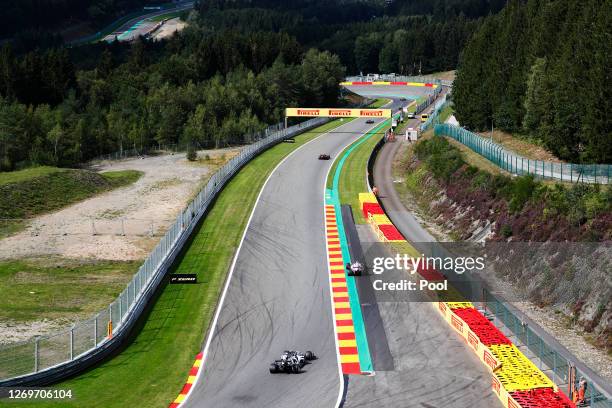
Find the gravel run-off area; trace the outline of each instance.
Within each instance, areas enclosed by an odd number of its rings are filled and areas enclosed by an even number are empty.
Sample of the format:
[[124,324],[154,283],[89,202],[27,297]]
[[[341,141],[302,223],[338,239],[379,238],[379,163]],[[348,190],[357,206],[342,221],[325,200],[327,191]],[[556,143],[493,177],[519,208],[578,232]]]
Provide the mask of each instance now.
[[239,152],[238,148],[199,152],[199,158],[209,156],[212,160],[187,161],[184,153],[170,154],[117,161],[107,161],[91,166],[96,171],[138,170],[144,173],[138,181],[131,185],[98,195],[58,211],[34,218],[24,231],[0,241],[0,259],[6,259],[53,255],[71,258],[82,258],[112,260],[135,260],[144,259],[179,213],[198,192],[223,160],[228,160]]

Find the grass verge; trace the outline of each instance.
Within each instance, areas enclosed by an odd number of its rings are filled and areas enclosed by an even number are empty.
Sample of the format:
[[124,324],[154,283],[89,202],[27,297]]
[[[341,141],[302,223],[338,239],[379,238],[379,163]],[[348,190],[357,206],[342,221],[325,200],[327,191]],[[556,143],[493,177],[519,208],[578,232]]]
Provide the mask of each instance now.
[[[382,128],[378,125],[344,150],[342,154],[337,157],[330,171],[327,182],[327,187],[332,189],[334,175],[337,171],[338,163],[349,150],[354,147],[344,162],[340,175],[338,187],[340,204],[350,204],[353,209],[353,215],[357,224],[363,224],[367,222],[359,209],[358,193],[368,191],[367,178],[367,166],[368,160],[375,146],[384,135],[390,124],[389,123]],[[367,138],[364,142],[363,138]]]
[[153,22],[159,22],[168,19],[172,19],[178,17],[180,17],[189,12],[183,11],[175,11],[170,13],[166,14],[159,15],[148,19],[146,20]]
[[450,105],[446,105],[442,110],[439,115],[439,122],[441,123],[445,123],[448,118],[453,114],[453,110],[451,106]]
[[68,319],[72,321],[89,317],[108,305],[124,289],[125,284],[138,268],[139,262],[76,260],[61,258],[48,257],[26,260],[12,260],[0,262],[0,320],[8,320],[22,322],[37,321],[45,319]]
[[197,273],[199,283],[195,285],[170,285],[164,288],[140,331],[130,345],[118,355],[86,373],[59,384],[55,388],[71,389],[75,398],[70,401],[58,401],[20,402],[18,407],[83,407],[100,408],[133,406],[152,407],[165,407],[178,395],[196,355],[202,347],[203,335],[206,331],[212,318],[229,267],[258,194],[270,172],[288,154],[303,144],[345,122],[335,121],[296,137],[293,144],[284,143],[271,148],[250,162],[226,187],[205,219],[194,233],[191,241],[173,268],[174,273]]
[[564,162],[547,150],[534,139],[529,138],[527,135],[515,134],[511,134],[497,129],[494,130],[492,136],[490,131],[486,132],[481,132],[480,135],[486,138],[492,138],[494,142],[499,144],[509,150],[514,152],[519,155],[532,160],[537,160],[550,161],[558,163]]

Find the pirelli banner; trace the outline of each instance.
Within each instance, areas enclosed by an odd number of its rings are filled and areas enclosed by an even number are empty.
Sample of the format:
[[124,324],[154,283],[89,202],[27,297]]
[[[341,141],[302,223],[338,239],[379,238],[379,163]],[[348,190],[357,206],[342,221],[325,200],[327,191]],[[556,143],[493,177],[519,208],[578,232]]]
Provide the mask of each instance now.
[[335,118],[342,117],[356,117],[379,118],[391,118],[391,109],[348,109],[326,108],[286,108],[286,117],[331,117]]

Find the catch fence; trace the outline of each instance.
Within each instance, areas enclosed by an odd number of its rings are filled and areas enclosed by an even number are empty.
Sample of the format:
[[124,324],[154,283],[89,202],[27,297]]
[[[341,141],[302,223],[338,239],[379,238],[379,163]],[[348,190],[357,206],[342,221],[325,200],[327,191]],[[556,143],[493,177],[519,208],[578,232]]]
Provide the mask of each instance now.
[[435,124],[434,131],[436,136],[447,136],[461,143],[490,161],[502,169],[517,175],[531,175],[537,178],[562,181],[560,182],[603,184],[609,184],[612,177],[612,165],[606,164],[570,164],[528,159],[507,150],[502,146],[494,142],[490,139],[469,131],[463,128],[448,124]]
[[43,336],[22,342],[0,345],[0,385],[14,379],[45,371],[51,372],[102,347],[126,334],[127,328],[137,320],[144,309],[141,303],[147,301],[166,273],[172,259],[178,252],[214,199],[228,181],[250,160],[269,147],[286,139],[327,122],[326,118],[314,118],[286,129],[270,128],[261,133],[262,138],[256,142],[241,149],[240,153],[218,170],[190,204],[182,211],[123,291],[108,307],[102,310],[90,319],[76,323],[71,327],[57,333]]
[[[570,361],[540,337],[530,326],[526,324],[520,319],[503,303],[490,293],[487,292],[485,305],[487,314],[491,315],[496,319],[492,322],[499,327],[510,331],[536,358],[540,360],[540,369],[549,369],[552,375],[552,379],[555,384],[568,384],[570,366],[574,367],[577,365]],[[594,408],[612,408],[612,399],[608,398],[599,385],[587,374],[576,368],[576,379],[583,377],[587,379],[588,383],[586,398],[589,407]],[[567,389],[562,390],[567,393]],[[576,382],[575,386],[579,386]]]

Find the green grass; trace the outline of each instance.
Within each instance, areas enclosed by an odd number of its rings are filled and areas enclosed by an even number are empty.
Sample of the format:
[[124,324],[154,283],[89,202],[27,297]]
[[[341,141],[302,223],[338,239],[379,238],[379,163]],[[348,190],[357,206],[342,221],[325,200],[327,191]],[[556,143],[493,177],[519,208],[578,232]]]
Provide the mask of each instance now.
[[170,19],[174,18],[179,17],[185,13],[185,11],[176,11],[166,14],[159,15],[146,20],[153,22],[159,22],[166,19]]
[[[335,159],[329,174],[328,177],[327,183],[327,187],[331,189],[332,185],[333,176],[337,168],[340,156],[339,158]],[[382,106],[391,101],[390,99],[382,98],[377,98],[377,99],[373,101],[370,105],[367,106],[370,108],[376,108]],[[355,119],[356,118],[354,118],[347,119],[351,121]],[[366,162],[366,168],[367,166],[367,160]],[[346,148],[348,149],[350,146]]]
[[49,175],[55,173],[65,171],[65,169],[55,167],[45,166],[40,166],[17,171],[7,172],[0,172],[0,186],[5,184],[22,182],[31,180],[35,178]]
[[368,107],[373,109],[382,107],[383,106],[391,101],[390,99],[382,98],[377,98],[376,100],[371,103]]
[[0,173],[0,238],[19,231],[24,228],[26,219],[45,213],[57,210],[100,193],[131,184],[141,178],[142,172],[132,170],[97,173],[87,170],[63,169],[52,167],[37,167],[20,171]]
[[18,407],[125,407],[129,406],[152,407],[165,407],[175,399],[185,381],[195,356],[201,349],[204,335],[212,318],[230,264],[257,196],[269,173],[286,155],[308,141],[345,122],[335,121],[295,138],[295,144],[279,144],[253,160],[233,179],[220,195],[216,203],[195,233],[192,240],[176,263],[174,273],[197,273],[199,283],[195,285],[169,285],[164,288],[142,328],[131,344],[117,356],[94,369],[71,380],[58,384],[57,388],[73,390],[74,400],[61,402],[45,401],[28,403],[20,402]]
[[[375,146],[382,137],[389,126],[385,126],[354,149],[345,161],[341,171],[338,188],[340,203],[351,205],[356,224],[363,224],[368,221],[364,218],[360,210],[358,196],[359,193],[368,191],[366,175],[368,160]],[[361,141],[362,137],[344,150],[335,160],[328,176],[327,187],[332,189],[333,179],[339,162],[347,150]],[[372,134],[369,131],[364,137]]]
[[450,105],[446,105],[442,110],[439,115],[439,122],[441,123],[445,123],[448,118],[453,114],[453,110],[451,106]]
[[74,321],[92,316],[112,302],[117,295],[125,288],[125,284],[138,269],[140,262],[75,260],[52,257],[26,260],[0,261],[0,320],[11,320],[21,322],[37,321],[45,319],[69,319]]

